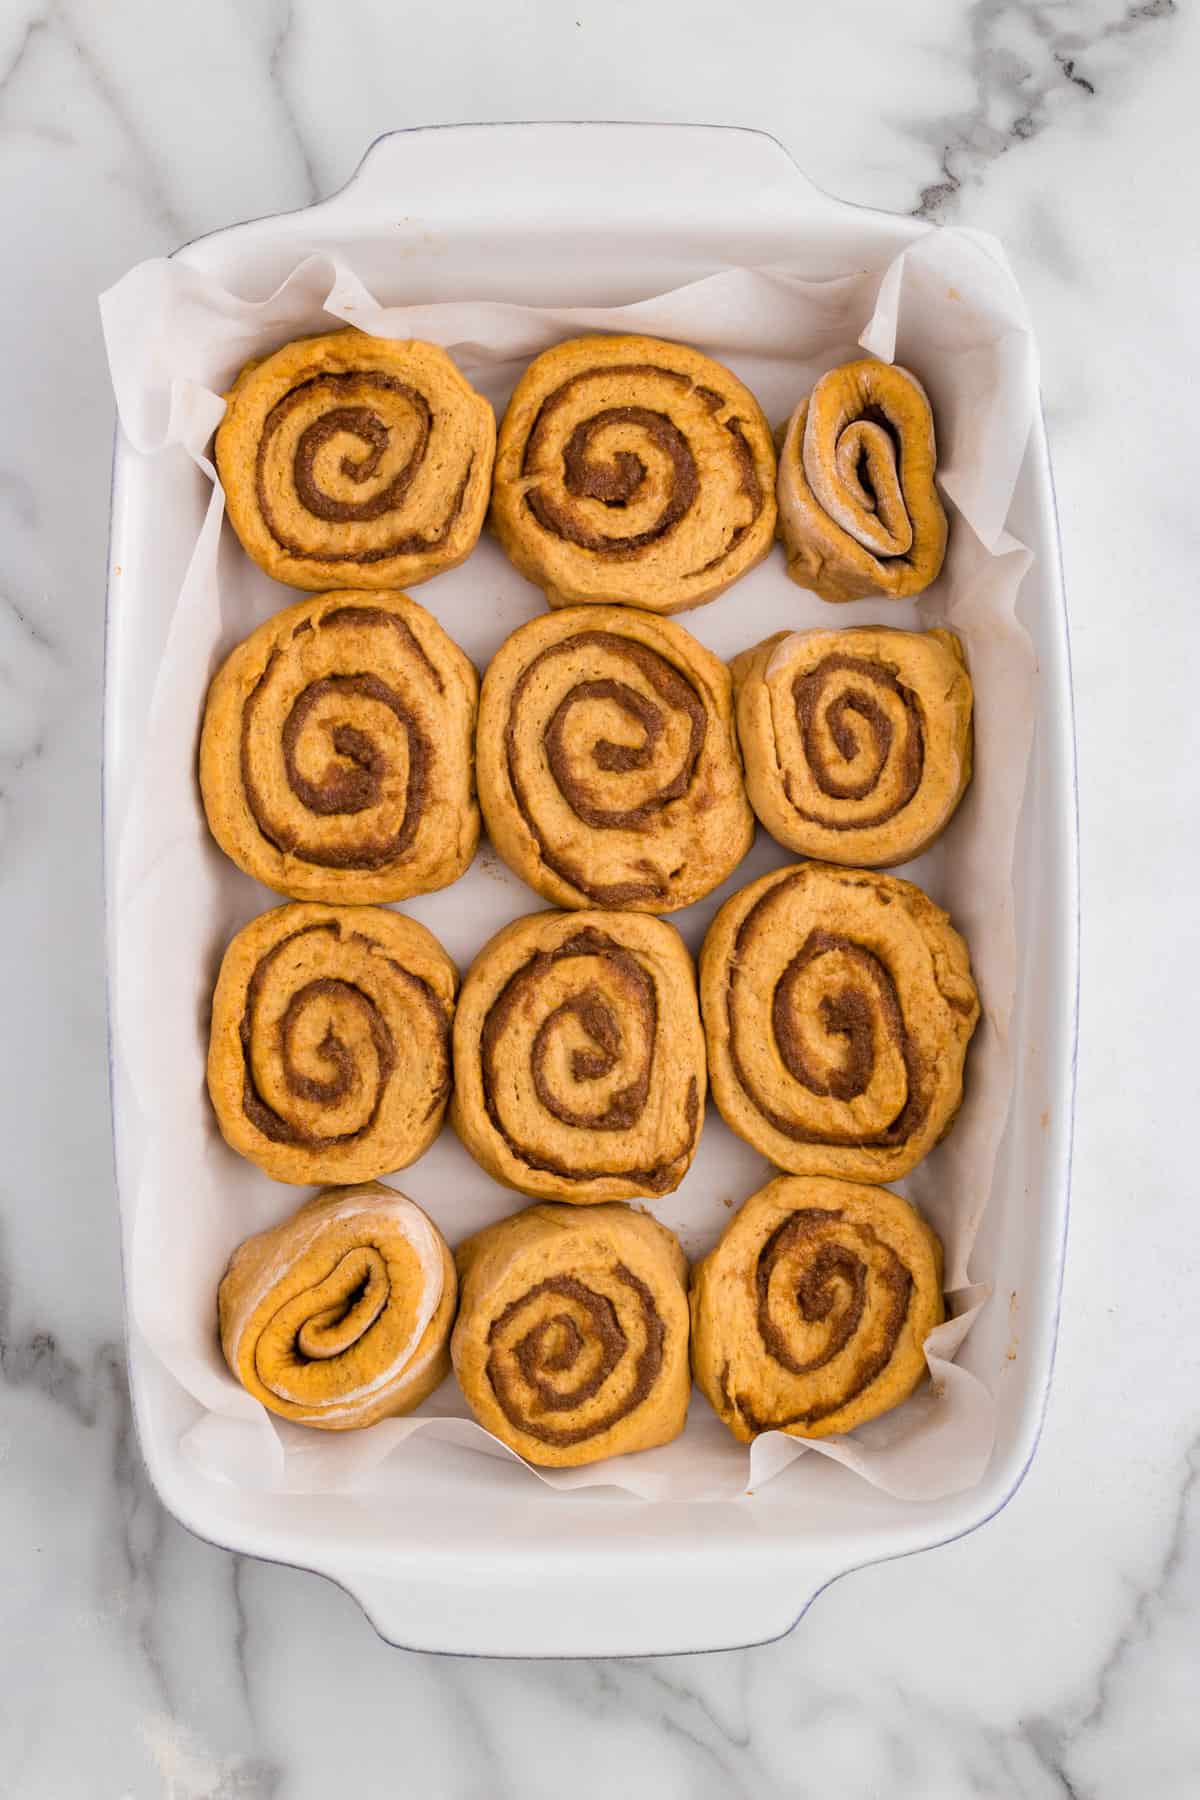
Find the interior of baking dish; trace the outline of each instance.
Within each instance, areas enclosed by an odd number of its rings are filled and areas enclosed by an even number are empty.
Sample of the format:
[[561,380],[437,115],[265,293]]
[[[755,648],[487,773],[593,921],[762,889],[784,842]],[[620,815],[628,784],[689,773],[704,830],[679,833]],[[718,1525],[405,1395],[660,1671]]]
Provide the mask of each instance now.
[[[958,1356],[995,1397],[996,1443],[984,1475],[967,1491],[930,1501],[903,1500],[812,1454],[748,1496],[718,1501],[645,1500],[607,1486],[553,1492],[516,1465],[434,1441],[351,1493],[278,1492],[216,1478],[180,1448],[203,1409],[144,1343],[131,1314],[130,1367],[142,1451],[164,1502],[191,1530],[232,1549],[314,1569],[346,1585],[388,1639],[418,1648],[496,1654],[636,1654],[734,1646],[784,1632],[824,1584],[849,1568],[938,1543],[973,1528],[1006,1503],[1033,1455],[1051,1368],[1067,1208],[1076,998],[1076,855],[1073,744],[1066,626],[1047,445],[1037,411],[1006,525],[1034,554],[1017,606],[1037,656],[1037,712],[1030,773],[1017,833],[1013,896],[1019,973],[1012,1025],[1013,1093],[990,1200],[974,1250],[971,1276],[993,1295]],[[835,203],[814,190],[773,139],[719,127],[478,126],[398,134],[378,141],[343,192],[310,210],[236,226],[184,248],[178,259],[248,298],[265,298],[312,252],[345,259],[379,299],[408,305],[471,297],[543,305],[614,306],[648,298],[730,267],[785,269],[815,283],[885,266],[929,227]],[[178,592],[204,517],[208,487],[182,450],[146,457],[117,437],[110,570],[105,793],[111,927],[120,844],[145,747],[167,617],[161,597]],[[112,1066],[117,1158],[127,1253],[147,1137],[135,1087],[119,1053]],[[146,997],[147,967],[113,956],[114,1043]],[[538,901],[509,894],[489,929]],[[427,1179],[454,1183],[458,1165],[432,1163]],[[489,607],[484,565],[476,575],[477,606]],[[452,1240],[479,1221],[445,1219]],[[753,640],[732,628],[723,655]],[[394,1179],[428,1205],[425,1189]],[[735,593],[716,603],[734,618]]]

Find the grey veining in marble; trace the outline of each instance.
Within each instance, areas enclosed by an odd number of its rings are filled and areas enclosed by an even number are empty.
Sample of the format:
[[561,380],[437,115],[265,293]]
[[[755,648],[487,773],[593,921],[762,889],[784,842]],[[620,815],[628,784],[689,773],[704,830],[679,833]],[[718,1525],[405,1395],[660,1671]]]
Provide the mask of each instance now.
[[939,157],[942,178],[922,188],[915,215],[933,219],[944,217],[952,203],[983,180],[990,162],[1054,126],[1064,105],[1108,92],[1109,77],[1119,84],[1142,53],[1141,32],[1177,13],[1177,0],[1156,0],[1098,11],[1092,20],[1084,19],[1082,7],[1014,3],[1010,0],[980,0],[967,10],[968,62],[976,92],[965,111],[942,116],[920,134]]
[[[820,1795],[1187,1800],[1200,1790],[1200,1383],[1197,1379],[1194,1000],[1200,860],[1195,834],[1196,457],[1189,424],[1200,247],[1193,187],[1200,141],[1194,86],[1200,43],[1195,0],[849,0],[837,7],[528,0],[526,4],[210,0],[203,8],[143,0],[0,5],[0,205],[7,276],[0,286],[5,402],[0,418],[0,894],[6,1007],[0,1042],[6,1133],[0,1200],[0,1788],[4,1800],[299,1800],[340,1791],[476,1800],[622,1793],[664,1800]],[[1072,616],[1082,777],[1084,993],[1074,1211],[1057,1379],[1039,1459],[1009,1509],[969,1540],[836,1583],[789,1638],[759,1650],[654,1663],[507,1664],[427,1658],[386,1650],[348,1597],[316,1577],[234,1558],[196,1541],[164,1514],[142,1475],[125,1390],[105,1071],[98,755],[111,406],[93,296],[135,261],[236,218],[302,205],[344,182],[371,137],[404,123],[538,117],[714,119],[772,129],[821,185],[849,199],[995,230],[1008,245],[1040,330]]]

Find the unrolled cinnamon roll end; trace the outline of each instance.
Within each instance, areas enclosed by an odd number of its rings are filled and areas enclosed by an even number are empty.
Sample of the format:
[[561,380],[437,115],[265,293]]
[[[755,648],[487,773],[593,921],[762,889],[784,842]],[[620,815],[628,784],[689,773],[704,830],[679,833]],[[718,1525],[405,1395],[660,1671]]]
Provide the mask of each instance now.
[[397,1191],[373,1182],[321,1193],[278,1226],[244,1241],[235,1251],[218,1290],[218,1320],[223,1353],[235,1378],[270,1410],[297,1423],[325,1430],[352,1430],[413,1409],[437,1387],[449,1369],[448,1339],[457,1297],[455,1263],[439,1230],[421,1209]]
[[937,578],[944,558],[949,526],[935,485],[936,449],[933,415],[925,391],[914,375],[900,367],[865,358],[827,372],[795,410],[787,426],[779,459],[777,490],[780,530],[793,580],[827,600],[839,602],[874,596],[901,598],[919,594]]

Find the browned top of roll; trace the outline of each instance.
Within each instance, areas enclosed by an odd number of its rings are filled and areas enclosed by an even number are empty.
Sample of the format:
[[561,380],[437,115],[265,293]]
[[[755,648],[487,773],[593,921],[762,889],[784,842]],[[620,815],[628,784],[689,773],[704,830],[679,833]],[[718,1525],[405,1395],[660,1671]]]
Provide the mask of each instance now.
[[781,1177],[751,1196],[727,1226],[717,1247],[692,1270],[692,1356],[697,1382],[731,1430],[744,1442],[769,1428],[813,1438],[851,1429],[904,1401],[925,1374],[924,1342],[943,1316],[941,1247],[934,1233],[909,1203],[885,1188],[817,1177]]
[[[511,1425],[543,1444],[568,1447],[601,1435],[641,1406],[652,1389],[662,1367],[665,1325],[651,1288],[620,1261],[613,1268],[613,1278],[629,1291],[641,1322],[641,1341],[628,1385],[605,1411],[578,1426],[551,1424],[544,1413],[571,1413],[601,1392],[630,1346],[612,1300],[573,1275],[550,1276],[510,1302],[489,1329],[486,1373],[501,1409]],[[586,1330],[567,1312],[547,1313],[539,1303],[553,1295],[573,1303],[586,1317]],[[504,1353],[497,1345],[526,1314],[531,1322]],[[562,1386],[562,1377],[579,1367],[580,1376],[573,1386]],[[525,1403],[525,1390],[535,1397],[537,1411]]]
[[[266,1103],[256,1084],[251,1053],[258,1022],[259,999],[270,982],[280,978],[280,967],[312,933],[341,938],[338,923],[306,924],[278,941],[256,961],[248,981],[239,1032],[243,1055],[243,1111],[253,1127],[274,1142],[316,1148],[348,1142],[372,1129],[398,1057],[393,1026],[377,998],[350,979],[320,975],[292,989],[276,1031],[281,1081],[290,1096],[321,1108],[334,1108],[354,1097],[361,1117],[352,1130],[327,1132],[301,1123]],[[303,1033],[305,1009],[323,1000],[359,1018],[375,1053],[369,1074],[357,1063],[335,1025],[330,1025],[317,1046],[323,1073],[318,1076],[300,1065],[295,1052]],[[450,1088],[449,1040],[450,1022],[445,1004],[428,983],[390,957],[385,958],[389,973],[426,1017],[440,1053],[430,1084],[429,1110],[443,1107]],[[349,934],[350,946],[371,950],[374,941],[366,932]]]
[[677,624],[628,607],[568,609],[530,621],[508,639],[487,669],[481,699],[477,760],[480,798],[492,842],[510,864],[539,891],[558,904],[671,912],[718,886],[748,848],[754,831],[732,725],[732,684],[726,667]]
[[222,1132],[231,1146],[282,1181],[349,1183],[405,1167],[433,1141],[444,1114],[451,1081],[450,1038],[457,973],[433,934],[403,914],[379,908],[305,905],[279,907],[254,919],[235,936],[224,955],[214,994],[208,1064],[208,1087]]
[[201,739],[200,778],[209,824],[220,845],[239,866],[278,891],[304,899],[357,902],[402,898],[446,885],[466,869],[478,839],[478,813],[474,792],[474,732],[478,684],[472,664],[425,609],[405,594],[341,592],[300,601],[267,621],[232,651],[211,685]]
[[666,1443],[684,1428],[689,1392],[686,1260],[676,1239],[648,1215],[615,1204],[578,1208],[543,1204],[509,1216],[458,1246],[461,1304],[452,1344],[453,1363],[466,1399],[482,1424],[535,1464],[571,1466]]
[[542,912],[514,921],[482,949],[465,978],[454,1033],[455,1083],[453,1122],[467,1146],[493,1175],[524,1192],[584,1204],[672,1192],[691,1163],[701,1126],[706,1071],[693,968],[679,934],[668,924],[642,914],[611,912]]
[[967,949],[945,914],[914,885],[886,875],[810,862],[761,877],[725,903],[710,929],[701,958],[701,986],[714,1096],[728,1123],[780,1166],[799,1173],[885,1179],[908,1172],[948,1128],[960,1102],[963,1060],[979,1012]]
[[[835,654],[827,655],[813,670],[797,676],[792,685],[797,721],[803,738],[807,767],[820,791],[831,798],[860,800],[868,796],[876,785],[878,771],[895,757],[900,776],[894,792],[877,808],[849,822],[797,807],[802,816],[836,829],[863,829],[886,822],[906,806],[919,785],[924,761],[924,736],[920,709],[913,695],[888,671],[857,657]],[[828,731],[846,763],[856,758],[864,731],[870,740],[872,768],[854,780],[839,774],[839,764],[826,757],[819,723]],[[874,686],[886,689],[903,709],[903,722],[899,737],[892,720],[871,691]],[[837,695],[826,710],[825,695],[839,673],[858,678],[859,685]]]
[[[542,1020],[533,1042],[532,1083],[540,1104],[562,1124],[610,1132],[627,1132],[640,1118],[647,1101],[658,1028],[658,997],[653,978],[632,954],[606,934],[588,927],[549,952],[538,952],[508,983],[486,1016],[481,1044],[484,1090],[489,1117],[516,1156],[532,1166],[571,1180],[589,1180],[612,1172],[574,1166],[560,1159],[536,1158],[507,1132],[497,1104],[497,1090],[511,1078],[498,1054],[513,1013],[532,1004],[532,994],[543,975],[557,962],[580,957],[599,957],[607,964],[610,983],[620,991],[621,1011],[615,1010],[611,997],[590,986],[570,996]],[[618,1064],[623,1042],[635,1037],[644,1049],[628,1080],[595,1111],[586,1112],[578,1099],[573,1107],[556,1093],[546,1067],[550,1037],[567,1012],[574,1016],[590,1046],[573,1052],[571,1073],[581,1085],[609,1073]],[[668,1191],[677,1184],[679,1158],[690,1150],[698,1131],[700,1095],[696,1078],[688,1080],[682,1125],[682,1141],[667,1160],[650,1168],[621,1170],[622,1178],[652,1194]]]
[[379,338],[351,329],[297,340],[242,370],[228,396],[228,411],[216,435],[216,457],[231,522],[247,552],[272,575],[297,587],[315,589],[340,584],[374,588],[413,584],[462,561],[478,538],[489,494],[495,439],[494,414],[445,352],[433,344]]
[[666,613],[708,601],[768,552],[775,521],[773,443],[758,404],[727,368],[685,346],[638,336],[571,339],[536,358],[518,384],[500,430],[492,514],[499,540],[519,569],[543,588],[552,605],[626,603]]
[[[644,878],[604,883],[593,880],[582,859],[569,863],[539,829],[533,797],[523,782],[517,757],[522,701],[527,689],[538,681],[548,660],[574,658],[591,650],[631,664],[654,690],[662,705],[612,676],[577,683],[557,706],[544,737],[546,761],[559,792],[582,823],[598,829],[638,829],[688,791],[705,741],[708,720],[700,696],[683,674],[652,649],[612,632],[583,630],[565,642],[549,646],[531,661],[515,687],[505,729],[510,779],[523,817],[539,844],[543,862],[593,903],[616,907],[668,898],[663,878],[648,869]],[[573,707],[598,699],[612,702],[638,728],[642,741],[633,745],[601,739],[591,753],[596,767],[614,775],[652,767],[665,730],[665,713],[674,710],[687,716],[687,749],[660,787],[634,805],[605,806],[596,796],[596,786],[585,770],[574,769],[566,741],[566,727]]]
[[[912,1287],[912,1274],[868,1224],[846,1222],[842,1211],[805,1207],[791,1214],[770,1236],[757,1259],[754,1278],[758,1330],[766,1350],[786,1371],[805,1376],[827,1367],[852,1342],[865,1317],[868,1279],[875,1281],[878,1314],[870,1342],[850,1378],[835,1396],[816,1403],[791,1417],[757,1418],[743,1395],[739,1409],[756,1430],[817,1423],[850,1403],[868,1388],[891,1361],[905,1323]],[[800,1359],[791,1346],[788,1320],[778,1318],[773,1311],[780,1272],[800,1318],[808,1325],[829,1324],[824,1341],[814,1354]],[[858,1239],[873,1251],[873,1267],[847,1239]],[[843,1226],[838,1238],[831,1235],[831,1224]]]

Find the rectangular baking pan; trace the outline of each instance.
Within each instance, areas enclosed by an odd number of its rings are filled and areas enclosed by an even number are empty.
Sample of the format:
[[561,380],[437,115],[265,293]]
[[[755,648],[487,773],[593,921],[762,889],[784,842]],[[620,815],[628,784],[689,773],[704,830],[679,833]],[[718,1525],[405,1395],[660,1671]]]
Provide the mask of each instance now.
[[[199,1408],[129,1330],[129,1366],[137,1431],[152,1480],[164,1504],[192,1532],[228,1549],[317,1571],[349,1590],[386,1640],[424,1650],[516,1656],[672,1653],[747,1645],[786,1633],[825,1584],[856,1567],[935,1546],[979,1527],[1012,1497],[1034,1454],[1052,1369],[1068,1205],[1077,1005],[1077,825],[1069,652],[1049,455],[1040,415],[1029,440],[1009,526],[1035,553],[1018,605],[1039,661],[1036,737],[1018,841],[1016,900],[1020,971],[1015,1018],[1016,1086],[992,1198],[973,1263],[995,1294],[960,1356],[994,1390],[998,1407],[997,1446],[983,1481],[970,1492],[924,1505],[892,1499],[823,1457],[809,1456],[749,1500],[725,1504],[643,1503],[609,1489],[551,1492],[511,1465],[450,1450],[406,1458],[399,1497],[256,1494],[206,1479],[178,1449]],[[381,299],[499,298],[543,304],[620,304],[735,264],[789,264],[801,246],[807,275],[881,265],[930,226],[837,203],[814,188],[775,140],[751,130],[687,126],[535,124],[430,128],[381,137],[343,191],[311,209],[233,226],[184,247],[177,257],[248,296],[264,297],[313,249],[345,254]],[[110,935],[119,832],[144,745],[152,685],[168,617],[162,595],[177,592],[207,498],[206,484],[181,452],[145,459],[118,434],[114,465],[106,672],[105,799]],[[135,1099],[118,1059],[112,1073],[116,1160],[126,1240],[144,1141]],[[114,1041],[133,994],[119,975],[109,983]]]

